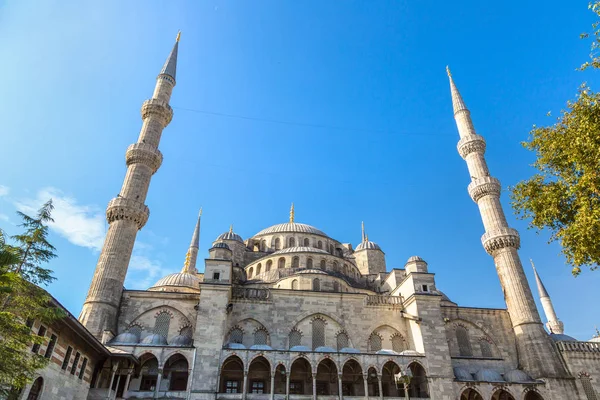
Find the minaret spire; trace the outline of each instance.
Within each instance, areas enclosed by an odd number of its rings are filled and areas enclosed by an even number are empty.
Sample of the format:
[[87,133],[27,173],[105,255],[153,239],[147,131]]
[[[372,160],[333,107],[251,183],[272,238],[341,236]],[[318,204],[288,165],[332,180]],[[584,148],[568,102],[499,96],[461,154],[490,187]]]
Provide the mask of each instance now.
[[173,113],[169,103],[175,82],[178,46],[178,39],[157,78],[152,98],[144,102],[141,109],[141,114],[143,122],[137,142],[129,146],[126,153],[127,172],[119,195],[110,201],[105,214],[109,225],[105,240],[79,320],[93,335],[100,339],[107,330],[116,333],[117,316],[126,275],[137,233],[146,223],[149,216],[149,208],[144,204],[148,191],[151,177],[160,167],[163,157],[158,148],[163,129],[170,123]]
[[294,203],[291,204],[290,215],[290,223],[294,223],[295,214],[294,207]]
[[546,326],[551,333],[558,334],[564,334],[564,326],[562,322],[558,319],[556,314],[551,300],[549,295],[540,278],[538,273],[532,260],[530,259],[531,264],[533,269],[536,281],[541,303],[547,320]]
[[199,214],[190,245],[186,255],[184,266],[181,272],[184,273],[197,274],[197,270],[196,265],[199,248],[200,230],[201,224],[202,208],[200,208]]
[[365,232],[364,221],[361,222],[362,234],[362,242],[364,243],[366,240]]
[[567,374],[563,365],[559,362],[560,358],[543,326],[519,257],[520,237],[517,231],[509,227],[500,201],[501,186],[499,181],[490,175],[484,155],[486,146],[484,138],[476,133],[469,113],[448,69],[449,80],[455,118],[460,138],[457,148],[460,155],[466,162],[471,179],[468,189],[470,196],[478,205],[485,231],[481,239],[484,248],[493,258],[504,294],[508,312],[511,319],[520,356],[519,361],[526,371],[536,378],[563,377]]

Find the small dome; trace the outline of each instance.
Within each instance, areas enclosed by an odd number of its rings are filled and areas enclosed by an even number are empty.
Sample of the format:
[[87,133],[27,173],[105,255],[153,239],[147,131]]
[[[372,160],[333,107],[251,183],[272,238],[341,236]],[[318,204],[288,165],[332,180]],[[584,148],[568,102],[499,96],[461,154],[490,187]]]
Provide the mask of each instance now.
[[230,248],[226,243],[222,242],[218,242],[213,245],[212,248],[221,248],[225,249],[230,250]]
[[397,355],[398,353],[392,350],[388,349],[382,349],[378,351],[377,350],[376,354],[393,355]]
[[290,351],[303,352],[310,352],[311,350],[310,348],[306,346],[298,345],[299,346],[294,346],[290,348]]
[[555,342],[568,341],[576,341],[578,340],[568,335],[562,334],[557,334],[551,333],[550,335],[551,339]]
[[374,242],[370,241],[363,241],[365,242],[361,242],[355,249],[355,251],[368,250],[381,250],[380,246]]
[[310,247],[297,246],[295,247],[290,247],[279,250],[271,254],[272,255],[291,253],[305,253],[307,252],[323,254],[331,254],[326,251],[321,249]]
[[474,379],[472,374],[470,373],[465,369],[460,367],[454,367],[454,374],[456,379],[460,381],[473,381]]
[[155,283],[149,290],[154,291],[162,290],[166,287],[186,287],[195,289],[199,290],[200,279],[194,274],[180,272],[165,276]]
[[600,342],[600,336],[594,336],[593,338],[588,341],[591,342],[596,342],[596,343]]
[[285,223],[272,226],[261,231],[254,235],[255,236],[267,235],[271,234],[280,233],[305,233],[314,234],[327,237],[325,233],[318,229],[312,226],[306,224],[291,222],[293,223]]
[[411,256],[407,261],[407,263],[412,262],[426,262],[421,257],[417,256]]
[[191,337],[184,335],[178,335],[174,337],[173,337],[170,342],[169,344],[172,346],[191,347],[193,343],[193,339]]
[[239,343],[228,343],[226,346],[227,348],[232,349],[246,349],[246,348],[243,344]]
[[521,370],[515,369],[504,374],[504,378],[507,382],[516,383],[532,382],[533,380],[528,374]]
[[478,371],[477,371],[475,375],[475,377],[477,381],[486,382],[505,382],[501,375],[497,371],[490,369],[482,369]]
[[141,344],[151,345],[162,346],[167,345],[167,341],[165,337],[159,334],[151,334],[147,336],[141,341]]
[[271,346],[263,344],[255,344],[257,345],[253,345],[249,348],[252,350],[273,350]]
[[422,354],[414,350],[410,349],[406,350],[404,350],[399,353],[400,355],[409,356],[422,356]]
[[336,350],[330,347],[324,346],[320,346],[315,349],[315,352],[336,352]]
[[359,353],[361,352],[357,349],[348,347],[345,347],[340,350],[341,353]]
[[138,336],[130,332],[123,332],[111,340],[111,344],[136,344],[140,341],[139,340]]
[[243,240],[241,236],[237,234],[230,230],[222,234],[217,237],[216,241],[223,240],[232,240],[236,241],[244,243],[243,242]]

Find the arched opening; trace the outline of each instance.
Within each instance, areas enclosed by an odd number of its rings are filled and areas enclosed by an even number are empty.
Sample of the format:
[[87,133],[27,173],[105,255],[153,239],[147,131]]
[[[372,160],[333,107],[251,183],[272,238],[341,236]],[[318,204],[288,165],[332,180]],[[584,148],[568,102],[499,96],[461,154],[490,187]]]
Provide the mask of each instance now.
[[268,345],[268,332],[266,329],[262,328],[258,328],[254,333],[254,345]]
[[395,379],[395,375],[399,373],[400,369],[398,365],[391,361],[389,361],[383,366],[381,379],[382,381],[382,389],[384,397],[403,397],[405,396],[403,387],[397,385]]
[[326,260],[324,259],[323,258],[320,262],[320,267],[323,271],[324,270],[326,269]]
[[370,336],[368,340],[368,350],[371,352],[376,352],[382,349],[382,340],[381,336],[374,332],[370,335]]
[[310,240],[307,238],[305,238],[304,241],[304,245],[305,247],[309,247],[310,245]]
[[348,269],[348,268],[347,264],[344,264],[343,267],[343,273],[344,275],[348,275],[349,274]]
[[299,258],[298,256],[294,256],[292,259],[292,268],[299,268]]
[[291,285],[291,289],[293,290],[297,290],[298,288],[298,281],[299,280],[295,279],[293,281],[292,279]]
[[256,275],[259,275],[261,272],[262,268],[262,264],[260,263],[259,262],[256,268]]
[[325,321],[320,318],[315,318],[312,322],[312,349],[315,350],[316,348],[325,346]]
[[288,247],[294,247],[295,245],[295,240],[293,237],[288,239],[290,240],[288,241],[289,245]]
[[220,380],[221,386],[220,393],[242,393],[242,389],[244,373],[242,360],[236,356],[230,356],[223,364],[221,368]]
[[467,389],[468,390],[463,391],[460,397],[460,400],[483,400],[483,397],[475,390],[471,388]]
[[38,400],[40,397],[42,391],[43,385],[43,379],[42,377],[38,377],[33,383],[30,390],[28,395],[27,400]]
[[286,392],[286,373],[287,373],[284,365],[283,364],[279,364],[276,368],[275,372],[274,381],[274,393],[277,394],[285,394]]
[[410,397],[423,398],[429,398],[428,383],[426,373],[423,367],[418,363],[411,363],[408,368],[412,371],[412,377],[409,384],[408,389]]
[[276,238],[274,242],[274,246],[275,250],[280,250],[281,248],[281,242],[280,238]]
[[186,358],[179,354],[175,354],[169,358],[165,364],[164,371],[164,376],[169,382],[169,390],[174,391],[183,391],[187,390],[188,376],[188,371],[189,367]]
[[248,279],[251,279],[253,274],[253,267],[251,267],[250,269],[249,267],[248,274]]
[[368,368],[367,378],[368,396],[371,397],[379,397],[379,390],[378,375],[376,370],[372,367]]
[[242,344],[243,342],[243,332],[240,328],[236,327],[229,332],[229,339],[228,343],[233,343]]
[[342,394],[345,396],[364,396],[364,382],[363,378],[362,369],[356,360],[351,359],[344,364],[342,371]]
[[405,341],[402,335],[398,334],[396,334],[391,337],[392,349],[394,351],[399,353],[405,350],[407,350],[407,346]]
[[313,291],[320,291],[320,280],[318,278],[314,278],[312,283],[313,289]]
[[472,356],[473,354],[471,345],[467,329],[461,325],[456,325],[455,332],[459,350],[459,356]]
[[270,376],[271,368],[269,362],[264,357],[260,356],[254,359],[253,359],[249,366],[248,377],[248,384],[247,393],[259,394],[270,393]]
[[339,272],[339,268],[338,263],[334,261],[333,264],[333,271],[338,272]]
[[309,257],[308,259],[307,257],[307,262],[306,267],[309,268],[313,268],[313,259]]
[[278,264],[278,269],[282,269],[285,268],[285,258],[281,257],[280,259],[279,257]]
[[527,392],[524,398],[524,400],[544,400],[542,396],[538,393],[534,391],[531,391]]
[[318,396],[338,395],[338,377],[337,368],[333,362],[329,359],[325,359],[320,362],[317,369],[316,382],[316,391]]
[[266,272],[270,272],[273,263],[272,260],[268,260],[266,263]]
[[266,252],[267,248],[266,244],[266,240],[263,239],[260,244],[260,248],[261,252]]
[[140,373],[141,378],[140,387],[140,391],[154,391],[156,386],[157,381],[159,372],[158,367],[158,361],[156,357],[151,354],[147,353],[142,356],[140,360],[141,364]]
[[323,244],[322,241],[319,240],[317,243],[317,247],[318,249],[322,249],[323,248]]
[[310,363],[304,358],[298,358],[293,363],[290,370],[289,394],[309,395],[312,395],[312,373]]
[[495,391],[494,394],[492,396],[491,400],[515,400],[513,396],[508,392],[502,389]]

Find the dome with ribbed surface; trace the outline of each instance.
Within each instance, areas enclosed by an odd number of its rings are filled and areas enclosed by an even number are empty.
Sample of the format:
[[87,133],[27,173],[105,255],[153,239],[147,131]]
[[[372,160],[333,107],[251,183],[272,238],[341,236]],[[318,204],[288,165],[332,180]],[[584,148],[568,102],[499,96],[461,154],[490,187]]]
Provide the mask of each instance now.
[[156,334],[151,334],[142,339],[141,344],[151,345],[155,345],[160,346],[167,345],[167,341],[165,337],[159,334],[154,333]]
[[482,382],[505,382],[505,381],[500,374],[500,373],[494,370],[490,369],[482,369],[478,371],[477,371],[475,375],[476,380]]
[[302,233],[313,234],[328,237],[325,233],[318,229],[312,226],[306,224],[291,222],[293,223],[286,223],[275,225],[258,232],[255,236],[267,235],[271,234],[282,233]]
[[417,256],[411,256],[407,261],[407,263],[412,262],[426,262],[421,257]]
[[138,336],[130,332],[123,332],[111,340],[111,344],[136,344],[140,341],[139,340]]
[[355,251],[366,250],[381,250],[380,246],[374,242],[370,241],[365,241],[363,242],[362,242],[356,247]]
[[330,254],[326,251],[321,249],[310,247],[305,247],[299,246],[297,247],[290,247],[274,252],[272,255],[291,253],[300,253],[309,252],[323,254]]
[[241,236],[230,230],[222,234],[217,237],[216,241],[223,240],[232,240],[240,242],[244,243],[243,242],[243,240]]
[[193,340],[191,337],[184,335],[177,335],[171,339],[170,344],[171,346],[190,347],[192,346]]
[[221,248],[225,249],[230,250],[230,248],[226,243],[222,242],[218,242],[213,245],[212,248]]
[[196,275],[187,273],[180,272],[165,276],[155,283],[149,290],[156,291],[161,290],[165,288],[172,287],[184,287],[191,288],[199,290],[199,286],[200,280]]

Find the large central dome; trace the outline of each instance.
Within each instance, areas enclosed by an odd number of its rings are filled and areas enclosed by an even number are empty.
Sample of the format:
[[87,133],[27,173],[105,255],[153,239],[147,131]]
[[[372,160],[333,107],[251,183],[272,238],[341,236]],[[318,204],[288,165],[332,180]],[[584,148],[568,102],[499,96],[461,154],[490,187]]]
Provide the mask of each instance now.
[[291,222],[289,223],[284,223],[272,226],[263,230],[259,232],[254,236],[266,235],[280,233],[303,233],[314,234],[323,236],[327,237],[327,235],[322,231],[312,226],[306,224]]

